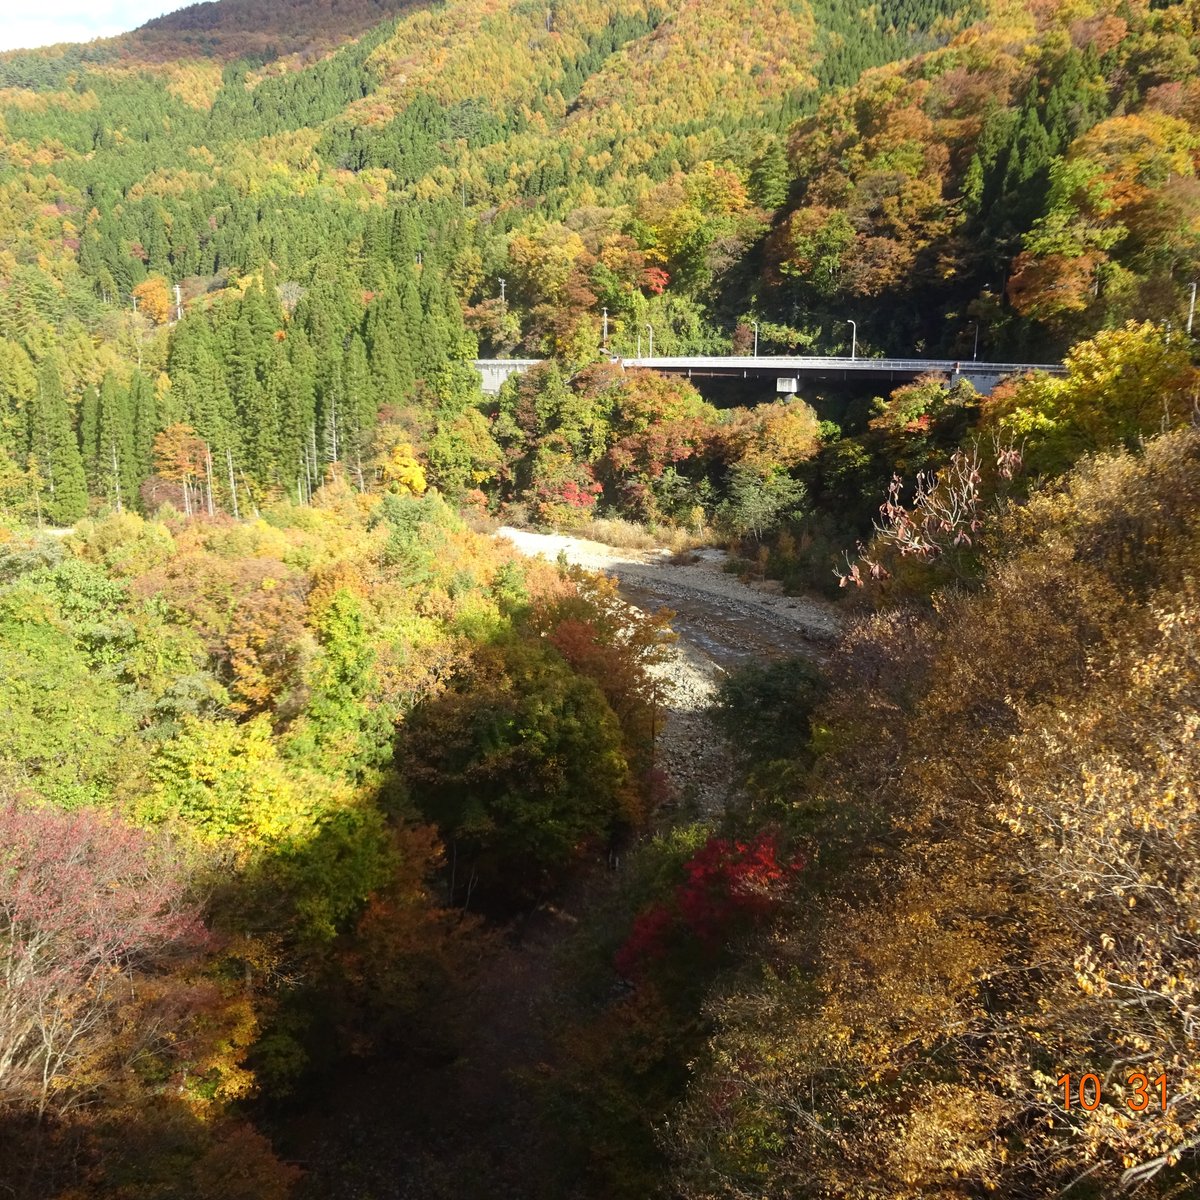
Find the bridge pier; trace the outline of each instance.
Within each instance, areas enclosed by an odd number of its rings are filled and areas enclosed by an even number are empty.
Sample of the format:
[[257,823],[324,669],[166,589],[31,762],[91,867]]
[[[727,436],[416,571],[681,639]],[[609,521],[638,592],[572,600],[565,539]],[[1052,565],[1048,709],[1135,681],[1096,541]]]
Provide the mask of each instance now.
[[480,373],[482,384],[482,390],[485,395],[497,395],[506,380],[513,374],[520,374],[539,364],[542,360],[532,359],[482,359],[474,361],[474,366]]

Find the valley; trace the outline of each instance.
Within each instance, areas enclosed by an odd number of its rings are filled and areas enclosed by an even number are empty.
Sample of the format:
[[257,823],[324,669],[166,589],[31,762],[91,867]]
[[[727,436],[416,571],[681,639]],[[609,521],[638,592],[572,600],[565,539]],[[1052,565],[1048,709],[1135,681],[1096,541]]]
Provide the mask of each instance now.
[[16,1200],[1029,1200],[1189,1200],[1200,1193],[1200,799],[1197,794],[1200,329],[1200,5],[1191,0],[599,0],[211,0],[107,39],[0,51],[0,1195]]

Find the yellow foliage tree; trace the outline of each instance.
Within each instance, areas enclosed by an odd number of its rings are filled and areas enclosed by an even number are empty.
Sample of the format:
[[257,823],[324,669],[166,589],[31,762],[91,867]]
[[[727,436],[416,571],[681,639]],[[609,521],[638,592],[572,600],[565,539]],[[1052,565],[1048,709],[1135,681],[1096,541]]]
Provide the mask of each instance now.
[[416,457],[412,445],[408,443],[395,443],[377,461],[377,477],[386,490],[398,494],[420,496],[427,490],[427,482],[423,466]]

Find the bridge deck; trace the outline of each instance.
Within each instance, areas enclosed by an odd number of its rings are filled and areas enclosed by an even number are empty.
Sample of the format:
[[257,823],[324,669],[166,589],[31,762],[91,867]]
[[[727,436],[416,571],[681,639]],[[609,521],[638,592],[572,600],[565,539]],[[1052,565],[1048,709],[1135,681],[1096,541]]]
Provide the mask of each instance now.
[[[611,359],[624,369],[646,369],[691,375],[725,377],[775,376],[785,378],[804,375],[845,379],[850,375],[883,377],[893,380],[913,379],[928,372],[970,378],[981,391],[988,392],[1002,377],[1034,371],[1060,375],[1066,370],[1061,364],[996,362],[969,360],[758,355],[751,356],[665,356]],[[482,375],[484,393],[496,394],[509,375],[526,371],[541,361],[534,359],[480,359],[474,363]]]
[[770,373],[839,371],[916,373],[934,372],[952,374],[1008,375],[1036,370],[1054,374],[1063,373],[1062,364],[991,362],[972,360],[945,360],[910,358],[880,358],[817,356],[760,356],[704,356],[627,358],[620,361],[624,367],[677,371],[684,370],[737,372],[752,370]]

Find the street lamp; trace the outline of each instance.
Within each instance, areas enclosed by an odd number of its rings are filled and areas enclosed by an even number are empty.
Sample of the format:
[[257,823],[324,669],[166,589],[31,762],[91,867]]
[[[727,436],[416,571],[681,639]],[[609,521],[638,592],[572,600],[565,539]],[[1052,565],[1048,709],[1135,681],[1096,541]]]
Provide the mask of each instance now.
[[646,327],[649,332],[649,344],[648,357],[651,358],[654,356],[653,345],[654,332],[651,324],[647,321]]
[[856,350],[857,328],[856,320],[848,320],[848,322],[852,327],[852,349],[851,356],[852,360],[856,358]]
[[1187,326],[1187,332],[1190,337],[1192,332],[1196,306],[1197,292],[1197,282],[1193,281],[1191,285],[1191,293]]
[[753,356],[758,357],[759,323],[756,321],[752,322],[754,337],[754,343]]

